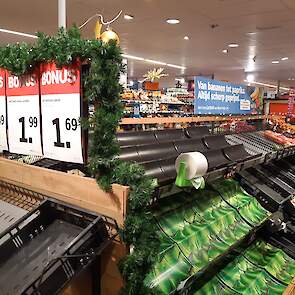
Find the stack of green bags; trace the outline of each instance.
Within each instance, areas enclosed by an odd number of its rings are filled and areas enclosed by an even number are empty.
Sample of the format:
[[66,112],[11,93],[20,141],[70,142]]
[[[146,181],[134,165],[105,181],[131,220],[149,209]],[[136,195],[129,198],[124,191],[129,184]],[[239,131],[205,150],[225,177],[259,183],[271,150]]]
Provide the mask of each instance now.
[[267,217],[269,213],[261,207],[259,203],[253,198],[241,190],[237,182],[233,181],[225,181],[217,183],[213,190],[204,190],[195,192],[189,195],[185,193],[180,194],[173,200],[166,200],[155,214],[155,219],[159,229],[159,234],[161,241],[161,246],[158,256],[158,260],[153,269],[145,279],[145,284],[151,288],[156,288],[160,294],[168,294],[176,289],[180,284],[193,275],[202,271],[212,262],[217,258],[225,253],[229,248],[242,239],[251,231],[253,227],[262,223]]
[[248,248],[243,255],[238,256],[234,261],[229,264],[207,283],[194,293],[194,295],[209,295],[237,294],[254,295],[258,294],[281,295],[295,276],[295,261],[281,250],[274,247],[262,241],[256,241],[253,245]]

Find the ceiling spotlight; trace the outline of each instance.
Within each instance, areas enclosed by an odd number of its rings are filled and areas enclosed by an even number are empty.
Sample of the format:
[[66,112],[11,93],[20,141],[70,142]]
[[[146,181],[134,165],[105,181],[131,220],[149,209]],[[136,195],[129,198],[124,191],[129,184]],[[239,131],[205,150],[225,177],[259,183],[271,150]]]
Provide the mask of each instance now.
[[168,19],[165,21],[169,24],[179,24],[180,22],[180,20],[178,19]]
[[189,36],[185,36],[184,39],[185,40],[189,40],[190,39]]
[[289,59],[288,57],[284,57],[280,59],[283,61],[285,61]]
[[222,52],[223,53],[227,54],[228,53],[228,49],[223,49]]
[[254,77],[255,78],[253,74],[248,74],[246,78],[247,82],[251,82],[250,83],[254,81]]
[[272,60],[272,64],[279,64],[279,61],[278,60],[274,60],[273,62]]
[[124,17],[125,20],[133,20],[134,18],[134,16],[133,15],[125,14]]
[[239,47],[239,44],[235,43],[231,43],[227,46],[231,48],[235,48]]

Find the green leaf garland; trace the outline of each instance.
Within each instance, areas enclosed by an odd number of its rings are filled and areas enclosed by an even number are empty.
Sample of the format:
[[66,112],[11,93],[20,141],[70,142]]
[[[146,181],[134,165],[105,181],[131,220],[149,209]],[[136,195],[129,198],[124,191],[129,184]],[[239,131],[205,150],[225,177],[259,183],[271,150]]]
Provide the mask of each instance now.
[[31,73],[37,67],[43,63],[55,62],[58,67],[74,64],[80,62],[90,64],[89,73],[83,77],[85,96],[89,102],[93,103],[95,107],[95,113],[88,119],[82,118],[81,125],[85,128],[91,127],[93,131],[89,147],[89,171],[103,189],[110,190],[112,182],[130,186],[130,193],[128,205],[128,212],[123,229],[121,231],[121,237],[126,244],[133,246],[134,251],[120,262],[120,267],[125,283],[122,294],[137,295],[155,294],[145,286],[143,282],[153,263],[159,246],[159,238],[156,233],[156,228],[151,221],[153,217],[149,210],[149,206],[154,188],[154,184],[151,179],[145,177],[143,169],[139,165],[121,162],[116,157],[120,151],[116,141],[116,132],[123,113],[123,109],[120,99],[121,87],[119,83],[119,75],[124,69],[122,63],[121,50],[113,40],[106,45],[99,40],[85,40],[81,38],[79,29],[74,26],[68,30],[60,29],[56,36],[49,36],[38,32],[38,38],[34,44],[17,43],[0,48],[0,68],[6,69],[13,74],[19,76]]

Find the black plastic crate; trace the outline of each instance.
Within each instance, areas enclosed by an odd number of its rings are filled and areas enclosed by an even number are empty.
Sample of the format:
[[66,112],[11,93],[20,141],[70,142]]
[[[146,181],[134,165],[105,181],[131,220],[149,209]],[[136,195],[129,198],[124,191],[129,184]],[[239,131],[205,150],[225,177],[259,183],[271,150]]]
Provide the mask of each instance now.
[[30,294],[47,295],[57,294],[75,275],[90,265],[108,244],[111,238],[110,233],[107,227],[107,223],[104,217],[72,207],[56,201],[46,200],[38,207],[19,220],[17,223],[8,229],[0,237],[0,284],[1,294],[6,295]]

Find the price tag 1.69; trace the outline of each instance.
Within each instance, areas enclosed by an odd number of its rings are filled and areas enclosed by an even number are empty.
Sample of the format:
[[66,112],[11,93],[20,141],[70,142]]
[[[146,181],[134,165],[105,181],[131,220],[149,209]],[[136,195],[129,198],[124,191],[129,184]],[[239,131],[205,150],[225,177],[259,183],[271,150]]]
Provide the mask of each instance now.
[[40,128],[40,118],[39,95],[39,91],[37,75],[34,74],[21,78],[11,75],[7,75],[6,79],[7,95],[7,107],[8,131],[9,151],[13,153],[43,156],[42,155],[41,137]]
[[50,64],[43,67],[41,81],[41,101],[42,123],[43,145],[43,150],[46,157],[68,162],[83,163],[82,148],[82,134],[79,120],[81,116],[80,81],[80,74],[79,69],[65,68],[57,69],[54,64]]
[[8,150],[7,137],[7,123],[6,106],[5,87],[5,72],[4,70],[0,70],[0,151],[4,150]]

